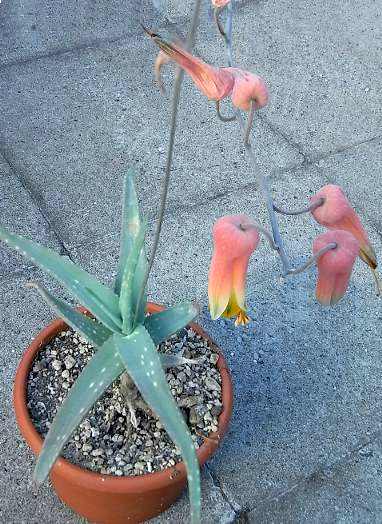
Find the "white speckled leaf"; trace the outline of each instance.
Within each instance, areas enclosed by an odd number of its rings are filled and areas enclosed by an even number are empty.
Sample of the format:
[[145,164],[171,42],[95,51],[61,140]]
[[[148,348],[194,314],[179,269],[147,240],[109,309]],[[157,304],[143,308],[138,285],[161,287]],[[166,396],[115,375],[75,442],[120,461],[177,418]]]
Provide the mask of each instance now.
[[124,366],[114,345],[110,338],[95,354],[83,370],[68,393],[67,397],[59,409],[45,440],[34,471],[34,479],[37,483],[41,483],[45,480],[61,451],[74,431],[97,400],[109,386],[124,370]]
[[20,236],[9,233],[4,230],[0,229],[0,240],[1,240],[40,267],[49,274],[53,276],[65,286],[79,301],[82,305],[91,311],[94,315],[98,319],[113,331],[120,332],[122,325],[119,309],[118,298],[113,291],[96,280],[96,279],[66,258],[62,257],[50,249],[33,242]]
[[89,343],[96,347],[102,346],[107,339],[112,335],[111,331],[103,325],[97,321],[88,317],[72,307],[64,301],[55,297],[45,288],[41,284],[34,283],[33,285],[45,300],[58,315],[69,325],[76,331],[82,335]]
[[[121,241],[119,262],[117,275],[115,283],[115,292],[120,296],[122,281],[125,273],[127,269],[128,261],[134,242],[138,235],[141,225],[141,221],[139,211],[139,206],[135,188],[135,174],[130,168],[125,177],[124,183],[123,210],[121,229]],[[132,281],[131,300],[131,308],[134,312],[134,317],[138,299],[140,297],[147,267],[147,261],[144,248],[142,248]],[[144,291],[143,296],[137,316],[137,323],[143,323],[145,314],[146,302],[146,294]]]
[[119,303],[123,322],[122,327],[123,333],[128,334],[133,330],[134,326],[136,306],[136,300],[137,296],[135,292],[135,276],[138,262],[142,252],[145,236],[145,227],[143,224],[133,242],[129,255],[126,261],[125,270],[122,278]]
[[194,445],[189,430],[169,388],[158,352],[154,343],[144,326],[140,325],[130,335],[124,336],[114,333],[112,338],[127,371],[135,383],[144,398],[160,419],[170,437],[179,448],[186,466],[189,488],[191,512],[191,522],[195,524],[199,523],[201,506],[200,493],[200,471]]

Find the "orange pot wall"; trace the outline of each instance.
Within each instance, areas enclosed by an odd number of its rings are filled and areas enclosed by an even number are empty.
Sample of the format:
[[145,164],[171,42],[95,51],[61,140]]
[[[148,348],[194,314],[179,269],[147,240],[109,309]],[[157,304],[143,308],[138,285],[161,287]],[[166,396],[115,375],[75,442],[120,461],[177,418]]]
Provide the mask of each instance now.
[[[61,458],[56,461],[50,475],[54,487],[60,499],[79,514],[85,517],[91,522],[99,524],[112,524],[139,523],[158,515],[168,508],[181,494],[186,485],[186,474],[184,464],[180,463],[170,469],[135,477],[120,477],[98,474],[71,464],[66,460]],[[23,436],[36,456],[40,453],[43,441],[33,425],[27,408],[26,397],[26,388],[30,368],[37,352],[67,326],[62,320],[56,320],[44,329],[33,341],[23,356],[16,373],[13,395],[14,407],[19,428]],[[218,431],[210,436],[197,451],[199,461],[202,466],[214,453],[227,430],[232,410],[233,395],[230,375],[223,355],[219,353],[218,367],[222,378],[222,390],[223,410],[219,418]],[[207,339],[216,346],[204,331],[196,324],[190,324],[193,330]],[[162,310],[162,306],[150,303],[147,310],[152,313]]]

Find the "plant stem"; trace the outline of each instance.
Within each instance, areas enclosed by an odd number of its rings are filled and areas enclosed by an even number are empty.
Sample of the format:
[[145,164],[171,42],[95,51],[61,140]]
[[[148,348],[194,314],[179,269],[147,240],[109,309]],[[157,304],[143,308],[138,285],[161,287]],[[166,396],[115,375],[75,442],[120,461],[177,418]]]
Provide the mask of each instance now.
[[[290,263],[286,253],[275,213],[273,201],[270,192],[267,180],[261,172],[257,165],[256,158],[249,139],[249,134],[248,127],[245,125],[244,120],[240,111],[236,109],[235,113],[243,133],[245,148],[249,156],[256,175],[256,178],[266,203],[268,213],[271,225],[274,243],[276,245],[282,264],[284,276],[290,273]],[[229,67],[233,67],[232,48],[232,38],[233,0],[227,5],[228,14],[225,31],[225,35],[224,39],[226,44],[228,63]],[[250,114],[249,120],[251,120],[251,116]]]
[[245,147],[249,142],[249,138],[253,123],[254,116],[255,110],[255,104],[253,100],[252,99],[250,109],[248,117],[245,131],[244,136],[244,141]]
[[218,99],[216,102],[216,107],[218,118],[223,122],[230,122],[235,120],[236,119],[236,115],[234,115],[230,117],[225,117],[225,116],[221,114],[220,107],[220,102]]
[[214,19],[220,34],[225,38],[226,37],[224,29],[222,24],[220,20],[220,13],[221,9],[217,7],[215,7],[214,10]]
[[337,244],[334,242],[332,242],[318,251],[317,253],[308,259],[306,263],[305,263],[301,266],[297,268],[291,269],[287,272],[288,275],[292,274],[295,275],[303,272],[317,262],[318,259],[323,255],[330,250],[335,249],[337,248]]
[[274,210],[278,213],[280,214],[287,215],[298,215],[314,211],[316,209],[325,203],[325,199],[322,197],[316,201],[308,206],[298,210],[286,210],[279,207],[274,204],[273,205]]
[[240,228],[244,231],[245,231],[252,228],[256,229],[257,231],[263,233],[264,235],[267,239],[270,245],[271,249],[278,251],[278,248],[274,242],[272,234],[265,228],[259,224],[256,220],[251,219],[252,223],[247,225],[241,225]]
[[[151,253],[141,291],[136,307],[135,320],[136,320],[139,309],[147,284],[150,272],[153,265],[158,247],[165,212],[169,186],[173,154],[179,104],[182,81],[183,81],[184,73],[178,66],[173,91],[169,142],[166,162],[165,173],[163,181],[161,194],[160,207],[153,244]],[[189,52],[194,44],[200,14],[201,0],[196,0],[191,25],[187,39],[186,48]]]

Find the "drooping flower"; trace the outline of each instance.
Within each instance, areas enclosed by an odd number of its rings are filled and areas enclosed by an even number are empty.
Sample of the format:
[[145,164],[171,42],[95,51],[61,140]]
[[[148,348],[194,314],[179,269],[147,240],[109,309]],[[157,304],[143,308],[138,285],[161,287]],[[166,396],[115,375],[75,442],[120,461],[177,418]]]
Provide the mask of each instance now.
[[312,215],[318,223],[332,230],[339,229],[347,231],[353,235],[358,240],[360,247],[359,255],[364,262],[366,262],[374,271],[377,267],[377,261],[375,252],[371,244],[367,234],[358,216],[354,210],[340,187],[336,185],[330,184],[320,189],[311,199],[312,204],[322,197],[324,199],[324,203],[312,211]]
[[222,8],[226,6],[230,1],[231,0],[210,0],[212,1],[212,5],[216,8]]
[[313,253],[315,254],[330,243],[336,243],[337,247],[328,251],[318,258],[317,262],[318,272],[318,279],[316,287],[316,296],[318,301],[323,305],[334,305],[343,297],[347,289],[354,263],[358,256],[360,247],[359,243],[352,234],[347,231],[341,230],[332,230],[319,235],[315,240],[313,244]]
[[185,50],[180,43],[176,41],[170,36],[159,35],[146,30],[146,31],[163,52],[172,60],[173,60],[188,73],[200,91],[211,100],[221,100],[229,95],[232,91],[234,83],[234,79],[231,73],[221,68],[216,68],[206,63]]
[[246,215],[224,216],[217,220],[213,228],[213,235],[214,249],[209,274],[209,284],[208,288],[210,311],[211,316],[214,320],[221,316],[228,318],[236,317],[235,325],[240,325],[248,323],[249,319],[246,312],[245,299],[246,275],[250,256],[256,248],[259,242],[259,234]]
[[[182,43],[170,36],[164,34],[159,35],[146,30],[146,31],[165,54],[188,73],[198,88],[209,100],[220,101],[231,95],[232,102],[234,106],[244,111],[249,111],[251,107],[251,102],[254,102],[255,109],[259,109],[265,106],[268,102],[268,90],[263,79],[259,76],[239,68],[217,68],[192,55],[184,49]],[[158,78],[158,72],[165,62],[164,57],[160,54],[157,59],[155,70]]]
[[259,76],[247,71],[237,68],[226,68],[234,75],[234,86],[231,95],[232,102],[234,106],[244,111],[249,111],[253,100],[256,110],[264,107],[267,105],[269,96],[267,87],[262,77]]

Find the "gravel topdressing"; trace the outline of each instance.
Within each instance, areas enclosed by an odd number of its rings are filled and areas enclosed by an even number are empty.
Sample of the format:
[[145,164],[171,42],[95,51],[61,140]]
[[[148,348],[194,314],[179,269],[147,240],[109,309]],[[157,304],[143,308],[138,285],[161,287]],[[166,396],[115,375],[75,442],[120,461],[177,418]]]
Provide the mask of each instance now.
[[[87,415],[64,448],[62,455],[72,463],[101,474],[128,475],[139,475],[164,469],[173,466],[181,460],[180,452],[171,441],[160,422],[147,407],[135,389],[137,428],[131,423],[129,410],[122,394],[123,389],[119,379],[112,384]],[[168,369],[166,374],[172,393],[186,420],[197,448],[202,444],[203,437],[218,429],[218,417],[222,410],[221,393],[221,377],[216,365],[218,358],[215,348],[204,339],[189,329],[181,332],[159,346],[159,351],[174,354],[184,348],[183,357],[191,359],[199,359],[197,363],[184,365]],[[34,424],[38,432],[45,437],[56,413],[71,386],[93,354],[95,349],[73,330],[67,328],[38,352],[29,375],[27,394],[28,407]]]

